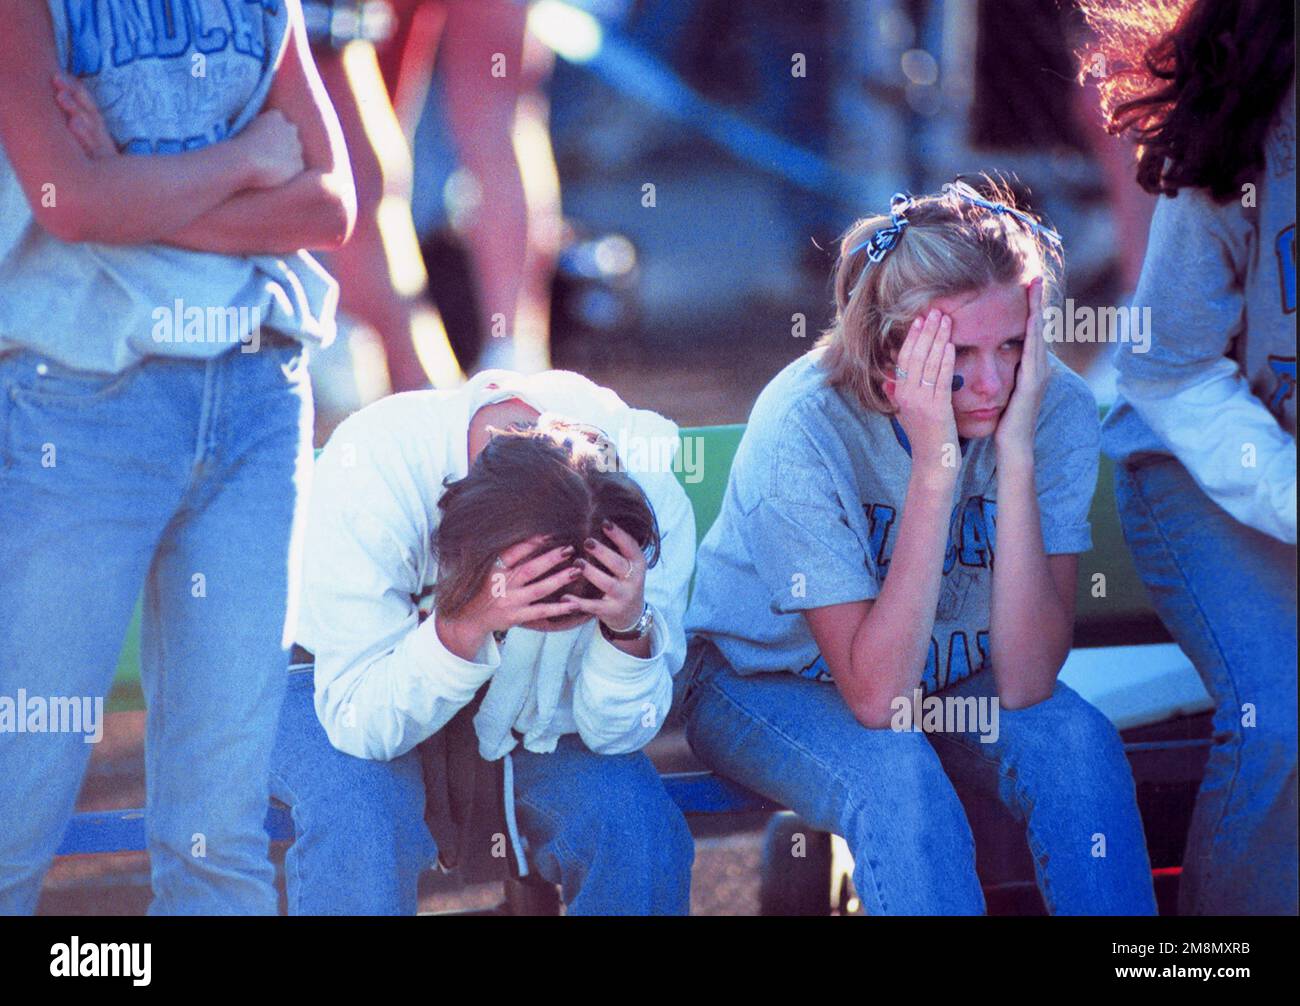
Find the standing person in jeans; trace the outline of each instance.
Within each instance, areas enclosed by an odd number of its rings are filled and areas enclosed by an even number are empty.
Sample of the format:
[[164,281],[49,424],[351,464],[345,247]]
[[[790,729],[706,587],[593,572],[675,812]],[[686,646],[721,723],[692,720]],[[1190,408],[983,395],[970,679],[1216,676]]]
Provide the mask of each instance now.
[[[312,409],[301,344],[332,337],[336,287],[303,249],[336,247],[352,228],[354,196],[338,126],[310,60],[298,2],[251,4],[205,0],[105,9],[94,0],[4,1],[0,42],[0,377],[0,694],[102,700],[109,687],[134,605],[144,589],[142,680],[147,706],[146,795],[154,913],[272,913],[277,908],[266,833],[267,772],[297,606],[298,502],[310,473]],[[79,733],[0,731],[0,913],[30,913],[70,815],[91,749]]]
[[[861,219],[844,236],[835,275],[836,318],[820,345],[783,369],[758,396],[733,466],[720,515],[699,549],[696,587],[686,624],[692,637],[684,673],[688,742],[708,766],[797,811],[810,826],[843,835],[853,854],[855,887],[869,914],[972,914],[984,911],[972,835],[961,801],[999,800],[1025,827],[1041,894],[1055,914],[1152,914],[1156,906],[1133,780],[1116,730],[1102,714],[1056,678],[1071,645],[1078,555],[1091,546],[1087,516],[1097,474],[1098,411],[1085,384],[1047,353],[1040,305],[1055,298],[1055,237],[999,191],[988,199],[961,183],[919,200],[896,194],[889,215]],[[913,714],[933,698],[942,700],[942,718]]]
[[1191,914],[1296,914],[1300,905],[1297,881],[1297,749],[1295,112],[1294,7],[1263,0],[1166,4],[1134,1],[1084,6],[1098,33],[1097,50],[1083,54],[1085,65],[1100,53],[1111,67],[1129,68],[1099,81],[1112,132],[1132,131],[1139,142],[1137,181],[1158,197],[1134,308],[1149,312],[1150,351],[1116,350],[1119,399],[1103,427],[1103,447],[1116,461],[1116,492],[1125,535],[1158,614],[1195,665],[1215,703],[1214,739],[1185,848],[1179,910]]
[[[405,393],[380,400],[341,423],[318,459],[305,556],[303,615],[272,762],[272,793],[291,807],[297,836],[285,859],[290,914],[414,914],[419,874],[446,854],[447,832],[431,835],[425,798],[482,770],[479,758],[501,774],[503,812],[501,853],[560,887],[569,914],[687,914],[694,847],[686,822],[642,749],[660,731],[685,654],[684,615],[696,544],[693,511],[670,466],[679,440],[676,425],[650,411],[629,408],[615,394],[574,373],[554,371],[531,375],[488,369],[459,389]],[[428,765],[420,749],[453,731],[469,739],[470,757]]]

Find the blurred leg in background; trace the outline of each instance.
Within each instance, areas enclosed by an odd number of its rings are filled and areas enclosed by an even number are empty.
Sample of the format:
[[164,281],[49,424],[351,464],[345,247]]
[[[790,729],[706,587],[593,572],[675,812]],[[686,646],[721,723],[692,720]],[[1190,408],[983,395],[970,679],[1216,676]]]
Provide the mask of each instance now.
[[398,27],[383,57],[384,75],[396,93],[399,114],[410,135],[424,101],[437,53],[444,110],[461,165],[473,183],[472,207],[464,232],[476,280],[480,331],[485,337],[476,368],[503,367],[528,372],[549,368],[550,293],[561,230],[559,179],[549,138],[549,106],[542,88],[551,70],[552,55],[527,32],[528,4],[513,0],[442,0],[422,3],[409,1],[398,7]]
[[[412,165],[410,150],[385,85],[372,36],[382,40],[383,27],[377,27],[376,5],[309,0],[305,6],[316,63],[338,114],[350,154],[358,199],[357,227],[348,243],[330,256],[328,264],[341,285],[340,306],[344,312],[374,329],[382,344],[390,383],[393,392],[456,384],[464,377],[447,341],[442,322],[428,294],[427,279],[410,210]],[[353,15],[341,22],[341,13]]]

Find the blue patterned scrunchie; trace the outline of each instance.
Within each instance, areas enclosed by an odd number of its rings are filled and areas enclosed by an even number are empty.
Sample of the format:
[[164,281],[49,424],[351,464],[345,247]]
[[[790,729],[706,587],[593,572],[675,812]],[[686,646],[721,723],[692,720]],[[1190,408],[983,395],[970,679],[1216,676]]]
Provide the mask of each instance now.
[[873,233],[871,237],[852,248],[848,253],[850,258],[866,247],[869,262],[878,263],[894,248],[908,223],[905,213],[912,203],[911,197],[901,192],[897,192],[891,197],[890,204],[891,224]]

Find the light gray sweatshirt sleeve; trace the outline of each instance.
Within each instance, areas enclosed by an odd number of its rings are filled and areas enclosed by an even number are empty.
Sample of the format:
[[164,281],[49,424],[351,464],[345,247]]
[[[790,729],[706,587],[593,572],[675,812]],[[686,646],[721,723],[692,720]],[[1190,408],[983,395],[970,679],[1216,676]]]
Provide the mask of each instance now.
[[1211,498],[1238,520],[1290,544],[1296,541],[1296,453],[1294,440],[1252,391],[1238,363],[1228,354],[1233,340],[1244,331],[1248,312],[1243,275],[1251,252],[1252,226],[1238,203],[1217,204],[1201,189],[1184,188],[1176,198],[1161,197],[1154,214],[1146,258],[1133,306],[1150,309],[1151,339],[1148,353],[1125,346],[1115,356],[1120,392]]

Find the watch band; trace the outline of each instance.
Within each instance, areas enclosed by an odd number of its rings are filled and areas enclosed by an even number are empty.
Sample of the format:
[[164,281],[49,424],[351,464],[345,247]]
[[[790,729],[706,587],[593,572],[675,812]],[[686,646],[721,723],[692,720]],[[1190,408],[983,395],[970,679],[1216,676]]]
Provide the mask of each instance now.
[[601,621],[600,628],[602,633],[608,640],[628,641],[644,638],[651,630],[653,623],[653,613],[648,603],[645,603],[641,614],[633,624],[624,630],[612,630]]

